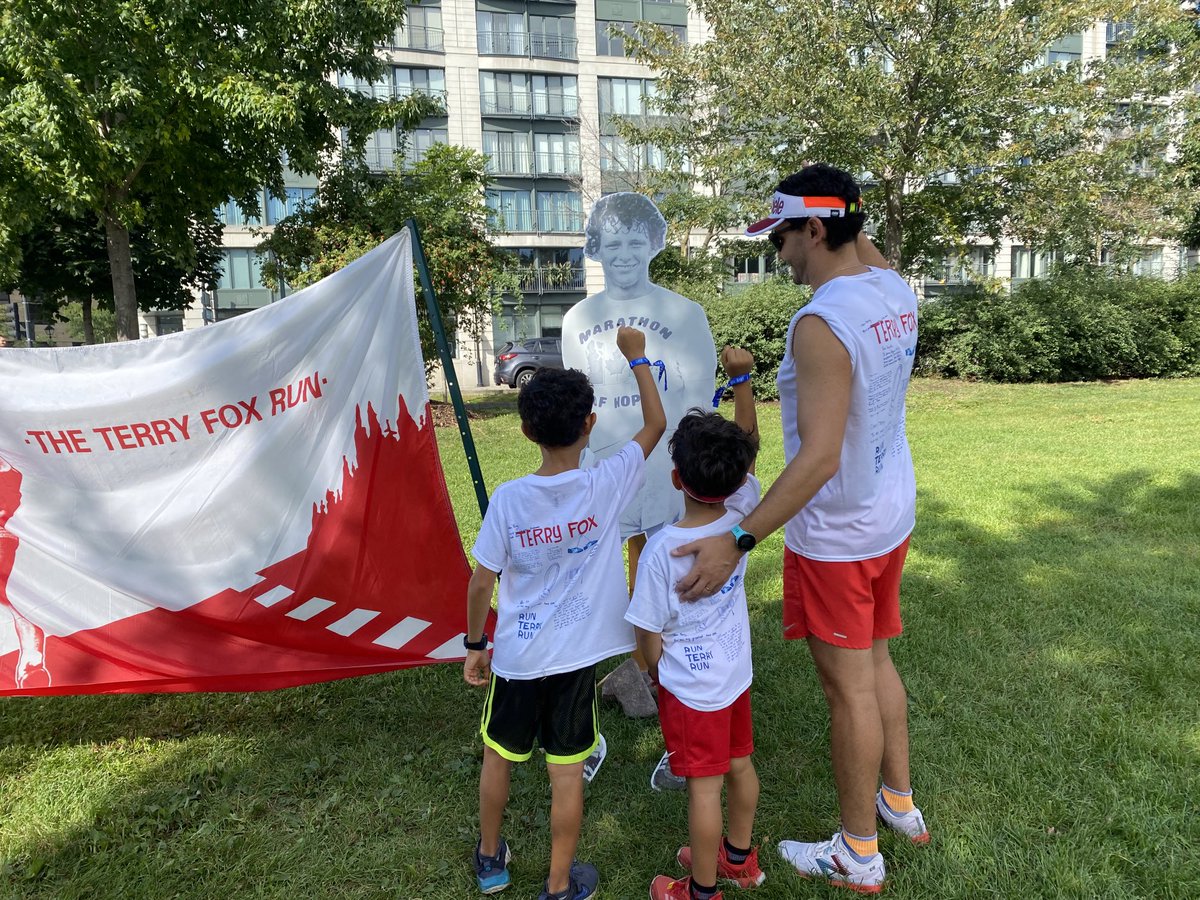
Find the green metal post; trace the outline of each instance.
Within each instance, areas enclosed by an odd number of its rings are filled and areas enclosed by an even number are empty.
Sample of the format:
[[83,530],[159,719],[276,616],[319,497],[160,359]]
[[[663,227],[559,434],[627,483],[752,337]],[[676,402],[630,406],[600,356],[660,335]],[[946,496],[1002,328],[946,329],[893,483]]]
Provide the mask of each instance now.
[[488,496],[472,435],[467,414],[451,356],[448,341],[429,273],[428,266],[416,221],[410,218],[406,223],[411,235],[414,261],[416,265],[430,320],[435,336],[443,371],[452,401],[481,516],[485,515],[488,507]]

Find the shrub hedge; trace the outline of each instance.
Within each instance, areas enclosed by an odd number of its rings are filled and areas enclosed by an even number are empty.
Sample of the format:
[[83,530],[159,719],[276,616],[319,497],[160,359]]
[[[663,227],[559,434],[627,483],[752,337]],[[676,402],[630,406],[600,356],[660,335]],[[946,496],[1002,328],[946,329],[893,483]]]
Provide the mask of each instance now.
[[778,278],[710,298],[699,300],[707,313],[713,337],[719,353],[726,344],[744,347],[755,357],[754,390],[756,398],[763,400],[779,399],[775,379],[785,350],[787,329],[793,314],[811,298],[808,289],[795,286],[789,280]]
[[1134,276],[1114,276],[1097,269],[1063,269],[1046,278],[1026,282],[1012,291],[982,288],[929,300],[920,305],[917,373],[1008,382],[1047,382],[1190,375],[1200,374],[1200,273],[1172,282]]

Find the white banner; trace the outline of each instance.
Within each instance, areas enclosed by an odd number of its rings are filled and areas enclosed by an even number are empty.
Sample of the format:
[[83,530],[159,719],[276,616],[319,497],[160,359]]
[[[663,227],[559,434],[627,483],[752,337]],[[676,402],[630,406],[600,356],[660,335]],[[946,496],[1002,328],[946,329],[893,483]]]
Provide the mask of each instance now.
[[211,327],[135,342],[74,348],[0,350],[0,603],[15,625],[0,628],[0,693],[270,688],[460,656],[467,568],[438,461],[417,333],[409,239],[405,231],[337,273],[281,302]]

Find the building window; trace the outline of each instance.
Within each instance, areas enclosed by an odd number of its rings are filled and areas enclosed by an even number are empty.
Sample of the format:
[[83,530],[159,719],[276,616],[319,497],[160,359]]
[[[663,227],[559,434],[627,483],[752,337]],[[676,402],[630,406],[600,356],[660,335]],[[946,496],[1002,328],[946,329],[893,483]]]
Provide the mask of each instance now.
[[218,285],[219,290],[252,290],[265,288],[261,275],[262,257],[253,249],[234,249],[228,248],[223,251],[224,259],[221,276]]
[[580,139],[578,134],[534,134],[536,174],[555,176],[577,176],[581,174],[580,153]]
[[995,276],[995,252],[993,247],[970,247],[965,255],[943,257],[935,261],[933,274],[926,276],[924,284],[925,293],[927,297],[945,293],[952,293],[964,290],[971,285]]
[[578,114],[577,93],[577,80],[575,76],[534,75],[532,79],[534,115],[549,116],[574,117]]
[[155,318],[155,333],[159,336],[176,333],[183,331],[183,317],[182,313],[158,313]]
[[573,18],[530,15],[529,20],[529,50],[532,57],[573,60],[577,58],[577,43],[575,31],[575,22]]
[[1024,246],[1013,246],[1011,253],[1011,269],[1010,280],[1015,283],[1033,278],[1045,277],[1055,263],[1061,260],[1061,254],[1057,252],[1035,252]]
[[1066,36],[1051,44],[1046,53],[1046,63],[1061,68],[1080,61],[1082,57],[1082,47],[1083,37],[1080,33]]
[[583,220],[582,199],[579,193],[568,191],[538,191],[537,198],[538,222],[540,231],[554,233],[577,233],[583,231]]
[[476,15],[477,19],[477,45],[479,54],[498,55],[525,56],[527,52],[527,38],[524,15],[520,13],[507,13],[478,11]]
[[288,216],[298,213],[309,207],[315,202],[317,194],[317,188],[285,188],[284,196],[280,197],[269,193],[266,211],[268,224],[273,225],[277,224]]
[[503,190],[493,189],[486,191],[485,197],[486,203],[491,213],[490,219],[492,226],[502,231],[513,232],[535,232],[531,195],[529,191]]
[[410,5],[405,8],[405,22],[395,33],[392,47],[396,49],[426,50],[439,52],[444,50],[444,33],[442,25],[442,10],[438,6]]
[[412,131],[405,133],[405,161],[406,165],[412,165],[422,160],[430,149],[436,144],[448,144],[448,128],[417,128]]
[[1131,271],[1133,275],[1146,277],[1163,278],[1164,264],[1163,251],[1161,247],[1144,249],[1142,255],[1132,264]]
[[646,102],[657,96],[655,81],[648,79],[602,78],[598,79],[599,97],[599,109],[602,127],[608,118],[614,115],[639,116],[646,114]]
[[[239,203],[231,198],[217,208],[215,212],[218,219],[223,226],[231,228],[261,227],[262,221],[260,216],[252,216],[243,209]],[[261,195],[258,201],[261,205]]]
[[483,134],[483,152],[488,156],[487,171],[494,174],[509,175],[533,175],[530,135],[522,132],[502,132],[485,130]]
[[634,23],[628,22],[596,20],[596,35],[597,55],[604,56],[623,57],[628,55],[626,37],[632,37],[634,33]]

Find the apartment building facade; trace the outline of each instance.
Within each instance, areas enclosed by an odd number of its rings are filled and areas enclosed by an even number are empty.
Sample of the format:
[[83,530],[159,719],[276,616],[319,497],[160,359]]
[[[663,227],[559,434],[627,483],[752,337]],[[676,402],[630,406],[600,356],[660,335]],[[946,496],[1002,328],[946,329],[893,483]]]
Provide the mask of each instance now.
[[[384,77],[371,84],[335,74],[341,86],[382,97],[404,96],[418,90],[443,99],[445,114],[425,119],[404,138],[392,131],[376,132],[365,149],[368,166],[381,172],[416,161],[435,143],[451,143],[479,150],[489,156],[486,199],[498,231],[497,242],[521,261],[522,297],[509,297],[481,342],[456,344],[456,368],[462,385],[489,385],[495,352],[507,341],[560,336],[563,316],[573,303],[604,286],[600,268],[583,257],[583,219],[595,200],[606,193],[635,186],[639,172],[665,164],[655,147],[630,147],[612,128],[612,116],[645,114],[645,98],[654,94],[653,71],[626,56],[622,33],[641,21],[655,23],[679,40],[694,43],[706,38],[705,26],[684,2],[669,0],[429,0],[409,8],[406,22],[379,51],[388,64]],[[148,313],[141,318],[144,336],[197,327],[258,308],[285,295],[286,289],[270,291],[262,282],[255,229],[269,228],[316,195],[316,178],[289,176],[284,197],[262,196],[262,216],[251,220],[231,201],[219,210],[225,229],[225,266],[220,285],[183,312]],[[1054,258],[1009,241],[974,245],[963,258],[942,260],[935,273],[915,285],[928,297],[963,289],[982,277],[1017,282],[1044,274]],[[1057,43],[1047,52],[1047,65],[1062,65],[1103,55],[1120,35],[1121,24],[1101,23]],[[1170,278],[1197,262],[1194,250],[1165,245],[1149,247],[1134,271]],[[761,258],[736,261],[730,288],[770,278],[774,262],[766,247]]]

